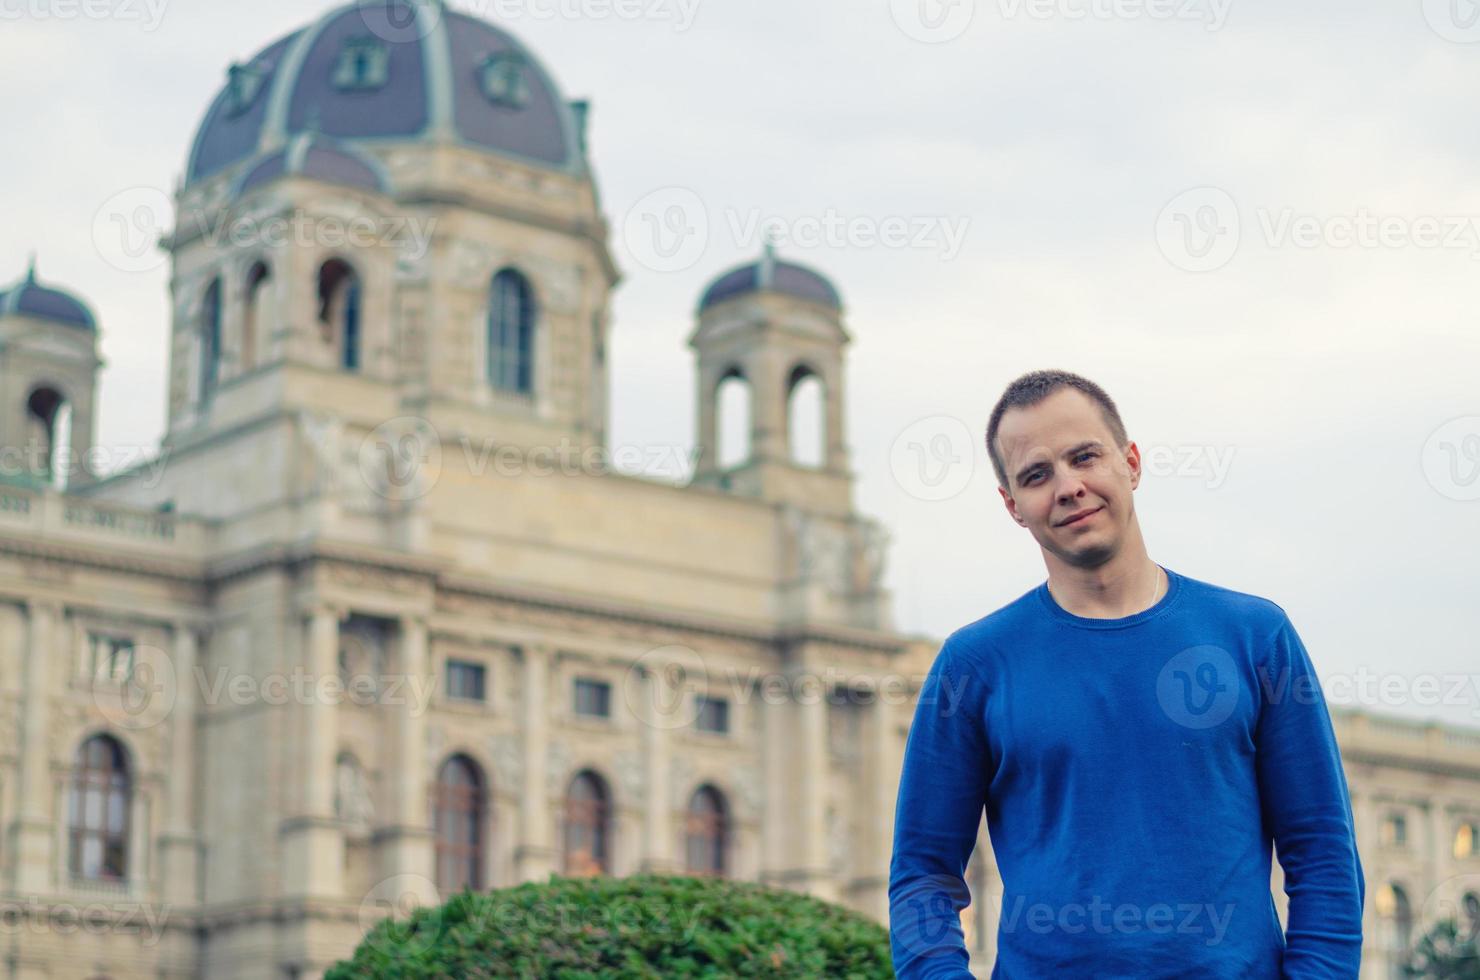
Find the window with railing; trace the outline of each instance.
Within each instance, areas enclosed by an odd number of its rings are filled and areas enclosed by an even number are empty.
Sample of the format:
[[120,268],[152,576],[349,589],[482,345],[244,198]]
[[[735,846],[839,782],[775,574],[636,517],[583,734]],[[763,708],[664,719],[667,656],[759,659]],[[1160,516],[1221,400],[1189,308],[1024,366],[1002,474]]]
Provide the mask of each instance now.
[[123,684],[132,679],[135,664],[136,646],[133,637],[94,631],[88,635],[87,672],[91,681],[118,684]]

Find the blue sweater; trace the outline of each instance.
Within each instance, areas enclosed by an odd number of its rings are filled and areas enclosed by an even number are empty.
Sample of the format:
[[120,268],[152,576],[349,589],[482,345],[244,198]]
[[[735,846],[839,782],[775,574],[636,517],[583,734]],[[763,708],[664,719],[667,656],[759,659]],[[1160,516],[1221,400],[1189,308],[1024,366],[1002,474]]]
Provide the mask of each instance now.
[[[970,977],[958,912],[972,900],[963,877],[984,809],[1003,888],[993,978],[1354,978],[1358,975],[1365,882],[1356,847],[1347,785],[1327,708],[1307,652],[1283,609],[1272,602],[1167,571],[1169,590],[1153,607],[1129,617],[1102,620],[1075,616],[1059,606],[1043,585],[949,636],[924,679],[906,747],[897,803],[889,892],[893,961],[901,979]],[[1285,873],[1289,929],[1282,933],[1271,889],[1271,843]]]

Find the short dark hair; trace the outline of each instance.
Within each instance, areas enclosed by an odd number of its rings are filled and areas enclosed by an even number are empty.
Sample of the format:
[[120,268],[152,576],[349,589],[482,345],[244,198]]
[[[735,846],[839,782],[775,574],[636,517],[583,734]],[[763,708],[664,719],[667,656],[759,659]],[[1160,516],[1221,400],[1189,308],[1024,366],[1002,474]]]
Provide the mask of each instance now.
[[1099,404],[1104,419],[1119,448],[1124,449],[1129,442],[1124,424],[1112,399],[1099,385],[1081,376],[1061,370],[1041,370],[1025,374],[1010,383],[992,411],[986,432],[986,447],[1001,487],[1005,489],[1009,488],[1005,465],[995,444],[1002,417],[1009,409],[1030,407],[1039,404],[1059,389],[1070,388],[1078,390]]

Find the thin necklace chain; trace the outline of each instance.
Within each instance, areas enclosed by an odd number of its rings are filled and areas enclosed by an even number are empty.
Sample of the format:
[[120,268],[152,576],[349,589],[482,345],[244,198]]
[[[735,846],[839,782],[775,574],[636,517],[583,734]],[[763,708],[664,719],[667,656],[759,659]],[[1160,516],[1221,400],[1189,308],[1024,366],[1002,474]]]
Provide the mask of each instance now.
[[[1157,598],[1157,594],[1160,590],[1162,575],[1162,568],[1158,565],[1156,578],[1154,584],[1152,597],[1148,602],[1146,608],[1150,608]],[[1051,587],[1048,582],[1044,583],[1050,595],[1053,595]]]

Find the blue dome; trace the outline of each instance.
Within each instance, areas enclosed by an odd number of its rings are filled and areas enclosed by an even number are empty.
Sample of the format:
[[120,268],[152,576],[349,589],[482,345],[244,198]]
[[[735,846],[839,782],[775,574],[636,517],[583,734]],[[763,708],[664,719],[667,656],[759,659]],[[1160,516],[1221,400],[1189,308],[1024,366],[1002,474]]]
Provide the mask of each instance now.
[[294,134],[315,132],[344,141],[447,141],[484,149],[561,171],[582,172],[586,166],[580,130],[584,110],[566,102],[546,70],[517,39],[485,21],[447,8],[440,0],[363,0],[333,9],[312,25],[270,44],[244,64],[231,66],[226,85],[212,102],[192,146],[185,177],[188,185],[252,158],[282,148]]
[[96,321],[91,311],[83,301],[67,292],[39,285],[35,278],[34,261],[24,280],[7,290],[0,293],[0,316],[15,315],[26,315],[91,330],[96,330]]
[[722,301],[745,294],[763,291],[777,292],[814,302],[841,311],[841,299],[837,290],[827,278],[815,271],[803,266],[778,260],[769,246],[760,261],[732,269],[715,279],[704,293],[699,306],[700,312]]
[[285,175],[301,175],[329,183],[362,188],[382,193],[388,192],[388,184],[382,169],[376,160],[350,146],[320,135],[305,133],[294,137],[286,147],[269,153],[243,171],[232,192],[235,198]]

